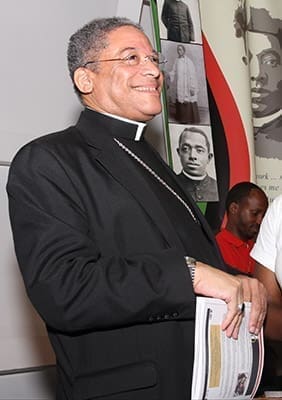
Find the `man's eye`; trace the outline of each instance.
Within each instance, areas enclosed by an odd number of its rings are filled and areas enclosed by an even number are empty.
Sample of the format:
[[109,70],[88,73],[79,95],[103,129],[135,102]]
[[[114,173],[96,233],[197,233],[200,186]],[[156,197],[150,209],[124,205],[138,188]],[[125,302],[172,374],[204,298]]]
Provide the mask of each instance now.
[[275,57],[271,56],[267,56],[262,59],[262,64],[267,65],[272,67],[276,67],[279,63],[279,60]]
[[278,65],[278,63],[276,59],[269,59],[271,60],[266,60],[265,63],[266,65],[270,65],[270,66],[274,67]]
[[152,62],[155,64],[159,65],[160,61],[158,56],[157,55],[153,55],[150,57]]
[[131,54],[125,57],[125,58],[128,63],[133,64],[137,64],[139,62],[139,58],[138,55],[134,54]]

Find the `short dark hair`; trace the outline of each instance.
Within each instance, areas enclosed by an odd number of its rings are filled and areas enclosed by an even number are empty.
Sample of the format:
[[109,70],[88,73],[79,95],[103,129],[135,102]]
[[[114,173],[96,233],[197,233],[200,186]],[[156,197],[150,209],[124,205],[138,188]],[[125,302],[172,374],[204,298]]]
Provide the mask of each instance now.
[[281,48],[282,44],[282,23],[281,19],[272,17],[269,11],[264,8],[260,8],[250,7],[250,19],[248,23],[247,22],[246,10],[245,7],[239,6],[235,12],[234,18],[235,26],[236,37],[244,37],[247,31],[259,33],[269,36],[273,36],[277,38]]
[[253,32],[262,33],[262,34],[275,36],[278,40],[281,48],[282,42],[282,23],[281,19],[272,17],[269,11],[263,8],[259,9],[254,7],[250,7],[250,20],[248,25],[247,30]]
[[243,200],[249,196],[251,191],[256,190],[261,192],[267,199],[267,197],[264,191],[257,185],[249,181],[244,181],[236,184],[230,189],[227,195],[225,203],[225,207],[227,212],[228,213],[231,203],[236,202],[234,203],[239,203]]
[[183,48],[182,49],[185,54],[186,51],[185,46],[182,44],[178,44],[177,47],[177,51],[179,48]]
[[181,141],[184,134],[188,132],[197,133],[201,134],[205,139],[206,144],[209,155],[211,150],[211,145],[208,137],[206,133],[202,130],[198,128],[194,127],[188,127],[190,128],[185,128],[181,133],[179,137],[178,144],[179,148],[180,147]]

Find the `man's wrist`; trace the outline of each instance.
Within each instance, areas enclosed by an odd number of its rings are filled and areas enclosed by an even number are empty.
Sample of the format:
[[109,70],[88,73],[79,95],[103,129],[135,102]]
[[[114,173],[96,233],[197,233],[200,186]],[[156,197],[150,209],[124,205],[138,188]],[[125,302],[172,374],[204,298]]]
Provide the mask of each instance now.
[[196,261],[193,257],[185,256],[185,261],[190,273],[191,278],[193,286],[194,286],[195,279],[196,265]]

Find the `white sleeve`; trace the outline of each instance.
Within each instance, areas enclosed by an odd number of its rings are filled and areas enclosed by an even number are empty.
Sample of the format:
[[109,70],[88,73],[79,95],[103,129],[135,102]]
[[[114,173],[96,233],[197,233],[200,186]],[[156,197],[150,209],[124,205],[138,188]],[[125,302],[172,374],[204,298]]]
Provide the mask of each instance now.
[[261,225],[257,240],[251,252],[251,257],[261,264],[268,268],[275,273],[275,269],[277,254],[277,242],[279,241],[279,237],[280,216],[282,209],[282,196],[279,196],[270,204],[264,217]]

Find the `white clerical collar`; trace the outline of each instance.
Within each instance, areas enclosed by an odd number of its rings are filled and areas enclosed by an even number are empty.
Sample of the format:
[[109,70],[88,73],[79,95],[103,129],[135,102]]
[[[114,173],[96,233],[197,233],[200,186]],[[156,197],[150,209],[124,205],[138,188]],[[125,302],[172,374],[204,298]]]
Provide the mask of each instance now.
[[277,118],[281,115],[282,115],[282,110],[278,110],[277,112],[268,116],[263,117],[259,118],[253,118],[253,123],[254,127],[260,127],[269,122],[276,119]]
[[182,169],[182,173],[187,177],[192,180],[199,181],[203,180],[207,175],[207,174],[202,175],[204,176],[192,176],[190,175]]
[[[135,121],[122,117],[109,113],[105,112],[101,112],[101,114],[103,114],[119,120],[132,124],[137,126],[136,134],[135,135],[134,140],[136,141],[140,141],[143,131],[146,126],[146,123]],[[89,108],[91,111],[91,107],[86,107]]]

